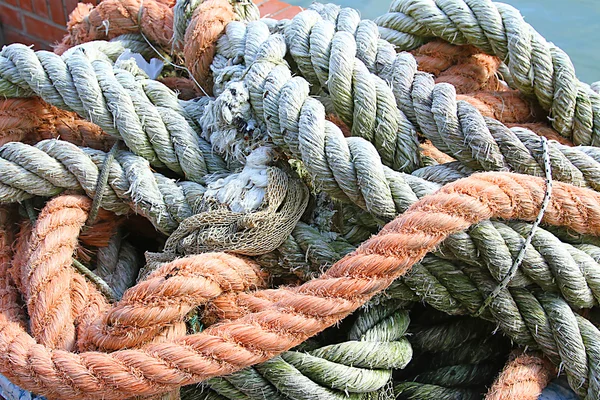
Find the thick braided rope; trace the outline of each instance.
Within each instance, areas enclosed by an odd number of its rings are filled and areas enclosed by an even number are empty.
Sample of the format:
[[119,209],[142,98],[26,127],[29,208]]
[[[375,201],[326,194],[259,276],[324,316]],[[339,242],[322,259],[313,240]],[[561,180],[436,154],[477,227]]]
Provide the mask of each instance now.
[[162,266],[143,281],[126,292],[121,300],[117,303],[104,315],[95,321],[88,329],[85,341],[104,351],[130,348],[150,340],[167,327],[182,321],[191,310],[222,294],[230,291],[237,292],[264,286],[265,276],[260,271],[257,265],[247,260],[222,253],[212,254],[206,253],[182,258]]
[[42,211],[33,229],[26,255],[26,261],[21,267],[21,283],[26,290],[23,294],[29,316],[31,332],[36,341],[50,348],[57,348],[70,351],[74,349],[76,340],[75,321],[76,316],[72,311],[77,308],[71,303],[74,295],[71,291],[73,276],[76,273],[72,266],[72,258],[78,243],[79,232],[86,222],[91,201],[87,197],[79,196],[60,196],[49,202]]
[[533,27],[526,23],[518,11],[512,6],[487,0],[439,0],[434,2],[426,0],[395,0],[390,7],[390,12],[375,20],[380,27],[382,36],[402,49],[412,48],[415,41],[436,36],[454,44],[471,44],[490,54],[495,55],[506,62],[516,86],[525,94],[535,96],[542,107],[550,112],[552,125],[558,132],[579,144],[597,146],[599,142],[600,124],[600,96],[576,78],[575,70],[567,54],[555,45],[546,41]]
[[554,372],[545,360],[535,355],[519,354],[507,364],[486,395],[486,400],[537,400],[540,395],[549,382]]
[[25,326],[25,316],[23,310],[18,303],[19,295],[12,277],[9,271],[11,267],[13,256],[13,246],[16,239],[15,230],[12,225],[15,211],[14,207],[10,206],[2,206],[0,209],[0,306],[4,315],[8,320],[19,323]]
[[[599,355],[600,345],[598,341],[598,329],[574,312],[564,299],[553,293],[533,291],[523,288],[514,287],[502,291],[489,306],[489,313],[481,317],[496,322],[502,331],[520,345],[538,348],[557,365],[564,365],[571,387],[583,397],[587,392],[591,400],[599,395],[600,389],[595,379],[598,373],[596,361]],[[473,313],[474,306],[479,307],[487,296],[497,287],[498,283],[487,273],[477,267],[457,266],[447,261],[426,258],[423,263],[427,269],[415,270],[413,280],[417,284],[408,291],[399,287],[390,288],[390,296],[407,301],[412,296],[414,301],[424,301],[447,313],[456,314],[464,314],[466,309]]]
[[[96,194],[98,177],[107,154],[101,151],[87,148],[80,148],[70,143],[58,140],[45,140],[32,146],[16,142],[0,146],[0,165],[3,172],[0,176],[0,203],[10,203],[19,202],[35,196],[52,197],[65,190],[82,191],[93,199]],[[126,214],[132,210],[147,218],[159,230],[165,233],[169,233],[175,230],[181,221],[198,212],[205,188],[201,185],[193,182],[183,181],[177,182],[158,173],[153,172],[146,160],[127,151],[116,151],[115,159],[110,166],[109,178],[104,193],[102,207],[117,214]]]
[[173,35],[173,11],[168,5],[158,1],[150,0],[107,0],[95,5],[81,3],[71,12],[67,26],[68,33],[56,47],[55,52],[60,55],[73,46],[96,40],[109,40],[120,35],[140,32],[152,42],[166,49],[170,47],[171,39]]
[[0,145],[14,141],[30,143],[35,143],[44,139],[60,138],[80,146],[90,147],[107,151],[113,144],[115,139],[104,133],[100,127],[86,120],[82,119],[74,113],[58,109],[37,98],[25,98],[23,99],[8,99],[0,100]]
[[[142,349],[123,350],[108,354],[93,352],[74,354],[58,350],[51,352],[36,342],[19,326],[0,316],[0,368],[4,374],[10,371],[12,380],[23,388],[44,394],[58,393],[65,399],[82,397],[111,399],[164,392],[171,388],[234,372],[247,366],[267,360],[296,345],[342,319],[401,275],[450,234],[462,230],[479,221],[492,218],[533,220],[537,217],[545,190],[542,179],[526,176],[502,173],[485,173],[461,180],[420,201],[348,256],[338,262],[319,278],[292,289],[278,289],[286,294],[274,306],[234,321],[211,326],[203,332],[170,342],[146,346]],[[600,196],[595,192],[556,182],[552,199],[544,216],[544,223],[566,226],[582,234],[600,234],[599,218]],[[577,318],[585,342],[593,339],[592,332],[597,329],[582,318]]]
[[224,31],[226,26],[229,22],[233,21],[235,16],[233,7],[228,0],[208,0],[203,2],[195,9],[185,33],[183,52],[186,66],[192,75],[201,86],[208,94],[212,93],[212,84],[213,80],[210,68],[216,49],[216,42],[218,38]]
[[296,351],[289,351],[264,363],[248,368],[225,377],[209,379],[206,383],[214,392],[231,399],[247,398],[252,400],[277,399],[307,400],[316,398],[321,399],[342,399],[362,393],[374,394],[385,386],[391,378],[391,370],[404,368],[412,356],[412,349],[404,336],[409,322],[408,313],[404,311],[397,311],[398,306],[388,307],[375,307],[360,313],[357,320],[351,328],[348,341],[321,347],[304,352]]
[[[384,164],[396,170],[404,170],[409,172],[420,166],[418,147],[415,129],[400,110],[396,107],[393,94],[388,85],[381,79],[371,73],[361,60],[355,59],[352,51],[348,52],[348,45],[341,34],[332,51],[331,65],[327,66],[329,57],[319,60],[321,67],[314,69],[322,72],[318,78],[314,71],[307,69],[296,59],[305,79],[311,84],[322,86],[327,89],[338,117],[350,128],[353,136],[362,137],[374,144],[380,154]],[[242,55],[248,67],[255,60],[258,49],[269,36],[268,27],[263,21],[247,24],[247,30],[241,23],[228,25],[227,37],[219,43],[218,50],[219,54],[228,59],[234,59]],[[301,37],[302,32],[290,32],[286,27],[286,41],[301,46],[305,38]],[[291,55],[295,55],[296,51],[294,46],[290,46]],[[317,13],[311,13],[318,19]]]
[[[480,170],[502,170],[509,168],[516,172],[542,176],[543,170],[540,166],[539,145],[521,129],[512,134],[504,125],[483,116],[477,108],[464,101],[457,101],[455,88],[447,83],[436,84],[432,76],[417,71],[417,64],[414,57],[408,53],[395,54],[391,45],[378,37],[377,28],[371,21],[361,19],[354,9],[341,9],[336,6],[328,5],[321,9],[321,19],[311,10],[300,13],[286,26],[286,32],[304,30],[304,40],[295,39],[295,47],[300,47],[298,56],[290,49],[299,65],[304,65],[313,72],[304,74],[309,77],[318,71],[327,77],[327,69],[311,49],[315,42],[323,41],[323,26],[329,26],[330,33],[349,31],[352,35],[344,35],[346,42],[355,41],[356,57],[371,67],[374,72],[392,85],[398,106],[422,133],[433,142],[436,147],[460,161],[468,167]],[[553,177],[568,182],[585,182],[595,188],[597,179],[595,175],[596,163],[578,152],[565,150],[562,155],[552,150]],[[328,16],[331,22],[323,21]],[[477,103],[477,98],[469,100]],[[335,30],[331,31],[333,21]]]
[[110,240],[106,246],[99,249],[96,256],[97,261],[97,265],[94,273],[99,277],[104,280],[109,287],[113,290],[118,299],[121,298],[126,289],[134,285],[140,269],[141,260],[134,246],[129,242],[124,240],[122,232],[117,232]]
[[[290,51],[299,66],[304,65],[303,75],[309,77],[319,74],[324,77],[314,79],[311,83],[320,84],[320,80],[327,81],[332,73],[327,67],[328,55],[327,47],[318,51],[324,42],[333,46],[331,37],[343,32],[347,48],[352,43],[357,50],[356,56],[367,65],[372,65],[373,71],[392,84],[398,105],[421,132],[433,142],[435,146],[459,160],[468,167],[478,170],[504,170],[508,168],[516,172],[542,176],[540,144],[535,141],[535,135],[529,135],[523,130],[512,132],[502,124],[485,117],[472,105],[464,101],[456,101],[455,88],[448,84],[436,84],[432,76],[417,71],[417,65],[413,56],[407,53],[395,54],[388,43],[377,39],[377,28],[368,20],[361,21],[356,11],[351,9],[338,9],[337,26],[324,20],[312,10],[299,13],[286,27],[286,37],[291,46]],[[560,153],[552,150],[553,175],[556,179],[596,187],[596,162],[575,150],[565,150]],[[245,35],[253,38],[251,45],[245,45],[246,63],[251,63],[258,43],[268,37],[268,33],[257,34],[258,25],[249,24]],[[226,47],[239,41],[245,28],[232,25],[227,34],[232,38],[222,44],[223,54],[232,56],[240,52],[241,45]],[[270,134],[282,128],[276,124],[268,124]],[[354,36],[345,33],[349,25],[355,31]],[[251,89],[251,100],[254,107],[258,97],[253,98]],[[296,88],[296,93],[300,90],[308,90],[308,86]],[[323,61],[319,58],[321,53],[325,54]],[[287,32],[295,32],[293,36]]]
[[[317,187],[339,200],[355,204],[378,216],[388,219],[406,209],[406,205],[415,201],[415,193],[427,188],[428,182],[395,171],[382,165],[380,158],[374,146],[364,139],[355,137],[345,138],[338,127],[325,119],[325,110],[319,101],[309,96],[309,83],[299,77],[292,78],[289,69],[282,63],[286,47],[282,35],[269,35],[266,25],[258,21],[248,24],[266,36],[265,41],[247,39],[247,59],[253,51],[260,51],[245,75],[244,82],[248,87],[250,102],[258,117],[264,121],[274,144],[285,150],[292,156],[301,160],[313,178]],[[237,23],[228,24],[227,33],[234,35]],[[259,46],[252,50],[248,45]]]
[[317,13],[310,11],[300,13],[285,29],[286,43],[304,78],[310,83],[327,89],[337,115],[351,129],[353,136],[363,137],[372,142],[380,154],[384,164],[396,170],[412,170],[419,166],[417,155],[415,127],[395,105],[393,92],[385,81],[373,74],[373,67],[362,60],[355,57],[358,45],[353,38],[355,26],[345,25],[336,32],[335,27],[331,22],[323,20]]
[[207,174],[225,170],[224,161],[211,150],[211,145],[198,136],[184,108],[179,104],[176,94],[158,82],[143,78],[133,62],[123,62],[114,67],[103,51],[97,50],[90,56],[88,49],[93,49],[90,44],[75,49],[62,58],[52,53],[41,51],[35,52],[25,45],[14,44],[4,47],[0,53],[0,94],[8,97],[37,95],[49,103],[59,108],[75,112],[101,127],[106,133],[122,139],[133,152],[145,158],[155,167],[166,167],[191,181],[202,182]]

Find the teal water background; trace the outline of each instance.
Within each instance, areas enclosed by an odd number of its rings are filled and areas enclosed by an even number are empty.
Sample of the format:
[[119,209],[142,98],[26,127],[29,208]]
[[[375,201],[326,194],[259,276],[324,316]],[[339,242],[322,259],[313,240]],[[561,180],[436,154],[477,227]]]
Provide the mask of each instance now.
[[[600,81],[600,0],[506,0],[502,2],[510,4],[520,10],[526,21],[530,24],[549,41],[554,43],[568,53],[576,68],[577,75],[581,81],[589,83]],[[332,0],[331,2],[347,7],[351,7],[360,11],[363,18],[373,19],[387,11],[391,0]],[[291,4],[306,7],[311,4],[313,0],[286,0]]]

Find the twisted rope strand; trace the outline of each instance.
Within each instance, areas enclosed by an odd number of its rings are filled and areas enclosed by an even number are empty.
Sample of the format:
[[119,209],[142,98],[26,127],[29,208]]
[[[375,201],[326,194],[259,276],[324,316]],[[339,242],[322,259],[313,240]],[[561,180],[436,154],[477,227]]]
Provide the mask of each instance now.
[[[58,350],[52,352],[36,343],[20,326],[7,320],[5,316],[0,316],[0,370],[10,370],[15,376],[15,382],[26,389],[41,393],[60,390],[63,398],[76,398],[83,393],[90,398],[124,398],[134,395],[146,395],[166,391],[174,386],[197,382],[210,377],[231,373],[247,366],[264,361],[296,345],[346,316],[401,275],[451,233],[464,229],[476,222],[494,217],[509,219],[533,220],[537,215],[545,192],[543,181],[539,178],[501,173],[488,173],[476,175],[446,186],[436,194],[426,197],[384,228],[379,234],[361,245],[356,251],[338,262],[319,278],[292,289],[279,289],[287,294],[272,307],[231,322],[211,326],[202,333],[136,350],[123,350],[108,354],[91,352],[74,354]],[[547,224],[564,225],[584,234],[600,234],[599,217],[600,195],[588,190],[558,183],[544,219]],[[63,365],[59,374],[56,365]],[[579,203],[579,207],[565,206]]]
[[[65,190],[83,191],[93,199],[96,194],[98,177],[107,154],[101,151],[87,148],[80,148],[70,143],[57,140],[45,140],[33,146],[17,143],[8,143],[0,148],[0,164],[4,173],[0,175],[0,203],[9,203],[18,202],[36,196],[50,197],[58,194]],[[180,222],[196,213],[205,188],[199,184],[185,181],[177,182],[157,173],[153,173],[147,161],[127,151],[119,150],[115,156],[115,161],[111,163],[108,181],[103,198],[102,207],[117,214],[126,214],[132,210],[147,218],[159,230],[165,233],[173,232]]]
[[526,23],[518,11],[510,5],[489,1],[459,0],[444,0],[433,2],[426,0],[395,0],[390,7],[390,12],[376,19],[383,37],[404,50],[413,48],[415,42],[420,42],[429,37],[439,37],[453,44],[470,44],[505,61],[517,88],[526,95],[535,96],[543,108],[549,111],[552,125],[561,135],[571,139],[576,144],[597,146],[600,132],[600,96],[576,78],[575,70],[567,54],[555,45],[546,41],[533,27]]
[[[0,94],[10,97],[36,94],[49,103],[63,109],[76,112],[99,126],[108,134],[122,139],[133,152],[145,158],[155,167],[166,167],[192,181],[202,182],[207,174],[225,170],[224,161],[211,151],[210,144],[198,136],[185,109],[178,102],[176,94],[158,82],[143,78],[132,61],[121,62],[114,67],[101,48],[114,43],[94,42],[95,47],[79,47],[63,57],[43,51],[35,52],[25,45],[15,44],[4,47],[0,52]],[[20,93],[15,92],[15,87],[21,89]],[[90,56],[89,49],[95,50]]]

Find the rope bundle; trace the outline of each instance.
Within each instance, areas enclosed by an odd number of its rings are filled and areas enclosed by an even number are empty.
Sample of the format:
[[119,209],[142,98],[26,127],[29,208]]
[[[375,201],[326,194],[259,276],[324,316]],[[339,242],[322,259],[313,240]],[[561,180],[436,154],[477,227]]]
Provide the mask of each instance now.
[[[358,11],[317,3],[291,20],[257,20],[254,5],[221,0],[164,2],[106,1],[95,7],[79,5],[69,21],[69,33],[53,54],[13,43],[0,51],[0,172],[0,366],[2,392],[24,393],[12,383],[50,398],[116,399],[181,395],[185,399],[427,399],[480,398],[491,384],[488,398],[536,398],[556,372],[548,364],[560,365],[572,389],[581,398],[599,398],[600,336],[593,313],[600,299],[599,201],[600,153],[595,149],[595,92],[577,81],[567,56],[526,25],[512,8],[488,2],[397,0],[376,23],[360,19]],[[126,50],[161,58],[165,65],[157,81]],[[509,339],[517,346],[537,349],[545,359],[523,354],[511,361],[492,386],[510,348]],[[141,250],[146,251],[146,266],[139,265]]]

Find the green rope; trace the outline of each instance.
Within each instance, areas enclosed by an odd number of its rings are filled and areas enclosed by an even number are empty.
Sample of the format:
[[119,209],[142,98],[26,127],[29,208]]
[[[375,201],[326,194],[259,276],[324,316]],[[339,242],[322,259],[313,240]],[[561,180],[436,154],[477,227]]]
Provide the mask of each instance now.
[[535,97],[543,108],[549,111],[553,127],[561,134],[572,139],[575,144],[592,145],[597,146],[600,142],[600,96],[576,78],[575,70],[567,54],[555,45],[546,41],[534,28],[525,22],[519,11],[509,5],[485,0],[441,0],[433,2],[425,0],[394,0],[388,13],[376,19],[384,38],[390,41],[403,50],[411,49],[416,44],[433,37],[438,37],[455,44],[471,44],[491,55],[496,55],[507,64],[515,85],[522,93]]
[[[391,370],[404,368],[412,357],[412,348],[404,336],[409,324],[408,312],[404,311],[397,311],[402,302],[394,304],[384,304],[361,311],[350,331],[349,341],[320,347],[305,352],[297,351],[289,351],[262,364],[240,371],[228,376],[207,381],[207,385],[211,390],[228,399],[261,400],[267,398],[305,400],[317,398],[322,399],[366,399],[371,394],[385,389],[391,378]],[[194,394],[182,399],[196,398]],[[198,392],[207,389],[198,388]]]
[[[225,165],[222,159],[212,151],[210,144],[199,137],[191,120],[177,99],[177,95],[161,83],[147,79],[132,61],[123,61],[113,65],[111,60],[100,51],[90,53],[90,47],[75,48],[62,57],[43,51],[35,52],[25,45],[13,44],[3,48],[0,53],[0,94],[8,97],[37,95],[52,105],[75,112],[99,126],[108,134],[121,138],[134,153],[145,158],[155,167],[165,167],[189,180],[202,183],[207,174],[225,171]],[[106,46],[105,42],[100,42],[98,46]],[[22,91],[14,92],[17,87]]]
[[[68,142],[57,140],[44,140],[32,146],[16,142],[0,146],[0,168],[4,173],[0,175],[0,203],[13,203],[37,196],[52,197],[66,190],[83,192],[91,198],[95,197],[99,175],[107,154],[101,151],[87,148],[80,148]],[[177,182],[152,171],[146,160],[127,151],[116,150],[115,159],[108,169],[108,183],[103,198],[102,207],[117,214],[125,214],[134,211],[149,219],[156,228],[165,233],[169,233],[176,229],[180,222],[198,212],[205,188],[199,184],[187,181]]]

